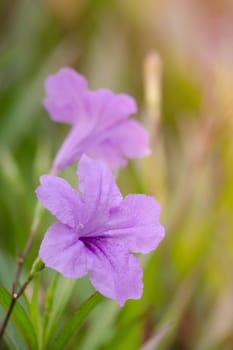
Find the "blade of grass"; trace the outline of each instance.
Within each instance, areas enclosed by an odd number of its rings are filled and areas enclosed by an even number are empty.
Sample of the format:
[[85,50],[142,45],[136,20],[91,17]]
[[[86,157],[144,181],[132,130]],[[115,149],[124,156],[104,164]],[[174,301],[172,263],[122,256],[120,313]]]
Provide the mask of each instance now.
[[[22,306],[17,302],[12,313],[12,321],[15,327],[24,340],[26,344],[27,344],[29,348],[36,349],[36,336],[31,322],[28,316]],[[10,294],[6,291],[4,287],[0,286],[0,304],[5,311],[7,311],[11,302],[11,298]]]
[[59,335],[56,338],[54,342],[49,348],[51,348],[54,350],[63,350],[71,339],[71,337],[75,335],[89,314],[98,304],[104,300],[103,296],[97,292],[96,291],[89,299],[83,303],[81,307],[75,312],[73,316],[69,322],[63,329],[59,331]]

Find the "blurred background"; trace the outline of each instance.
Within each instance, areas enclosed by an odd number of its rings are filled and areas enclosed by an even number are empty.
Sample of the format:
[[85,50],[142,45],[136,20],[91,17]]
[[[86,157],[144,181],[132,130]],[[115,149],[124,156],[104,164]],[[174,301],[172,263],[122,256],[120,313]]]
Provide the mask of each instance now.
[[[165,349],[214,350],[233,350],[233,137],[233,4],[232,0],[55,0],[0,0],[0,6],[0,197],[0,281],[6,288],[10,288],[14,273],[16,252],[22,250],[27,239],[36,201],[34,193],[41,174],[48,172],[53,158],[68,130],[66,126],[52,123],[42,105],[44,93],[44,80],[63,66],[72,66],[87,77],[90,88],[95,89],[103,87],[130,94],[137,99],[139,110],[137,117],[149,130],[151,137],[152,156],[142,161],[133,161],[118,174],[118,183],[123,193],[146,193],[155,196],[162,204],[162,221],[166,228],[166,238],[154,253],[141,259],[145,272],[144,281],[145,285],[143,297],[140,301],[129,301],[122,310],[113,301],[107,301],[98,307],[88,320],[86,326],[67,348],[87,350],[102,349],[141,350]],[[69,286],[71,298],[67,303],[62,319],[68,318],[70,313],[93,289],[85,278]],[[26,272],[37,253],[41,238],[52,218],[45,212],[38,234],[26,266]],[[43,276],[40,303],[43,308],[43,297],[52,272],[46,272]],[[64,171],[62,175],[75,185],[74,167]],[[66,288],[61,278],[60,298]]]

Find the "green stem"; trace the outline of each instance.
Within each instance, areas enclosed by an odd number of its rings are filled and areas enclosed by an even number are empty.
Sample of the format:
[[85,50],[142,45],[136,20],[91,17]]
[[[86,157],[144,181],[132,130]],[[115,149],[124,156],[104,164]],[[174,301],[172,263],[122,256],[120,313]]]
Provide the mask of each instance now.
[[9,320],[12,313],[14,309],[14,307],[17,301],[24,292],[26,288],[28,285],[38,272],[39,272],[44,268],[44,264],[39,257],[37,257],[33,264],[30,272],[26,280],[20,288],[18,292],[14,292],[11,297],[11,302],[6,315],[2,323],[0,330],[0,345],[2,340],[2,339]]
[[[10,305],[7,313],[2,323],[0,330],[0,343],[2,338],[15,304],[18,299],[23,293],[25,289],[30,282],[31,280],[34,276],[34,274],[32,274],[32,269],[26,281],[19,290],[17,293],[17,287],[24,263],[28,255],[34,239],[38,228],[41,216],[42,210],[42,206],[40,202],[38,201],[35,208],[34,214],[29,236],[24,250],[22,255],[18,257],[17,267],[12,287],[11,296],[12,297]],[[52,169],[50,172],[51,175],[57,175],[58,172]],[[35,263],[38,260],[36,259]],[[34,266],[35,262],[33,265]]]

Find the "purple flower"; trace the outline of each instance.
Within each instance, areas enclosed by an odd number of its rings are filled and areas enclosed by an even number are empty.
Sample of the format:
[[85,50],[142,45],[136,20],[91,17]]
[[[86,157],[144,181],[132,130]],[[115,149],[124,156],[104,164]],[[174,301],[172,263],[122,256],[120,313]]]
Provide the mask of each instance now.
[[89,273],[91,282],[98,291],[107,297],[117,300],[121,306],[128,298],[137,299],[141,297],[143,287],[142,280],[142,272],[138,260],[132,253],[148,253],[155,249],[164,236],[164,228],[159,224],[160,206],[156,200],[149,196],[137,194],[128,195],[123,199],[110,170],[102,161],[92,159],[84,155],[81,159],[78,166],[79,188],[81,194],[73,189],[64,179],[54,176],[45,175],[41,177],[41,184],[36,191],[38,197],[43,204],[58,220],[47,231],[41,245],[39,254],[45,265],[58,271],[68,278],[80,278]]
[[92,91],[88,90],[87,83],[84,77],[70,68],[63,68],[55,75],[48,78],[46,82],[46,92],[47,96],[44,101],[44,105],[50,115],[52,120],[63,123],[68,123],[72,125],[71,131],[65,140],[58,153],[54,162],[53,168],[56,170],[62,169],[80,159],[81,155],[85,153],[94,158],[99,159],[103,159],[113,170],[127,165],[127,159],[142,157],[150,154],[148,143],[148,133],[136,120],[129,119],[129,115],[137,112],[137,107],[134,99],[126,94],[115,94],[109,90],[105,89],[100,89],[96,91]]

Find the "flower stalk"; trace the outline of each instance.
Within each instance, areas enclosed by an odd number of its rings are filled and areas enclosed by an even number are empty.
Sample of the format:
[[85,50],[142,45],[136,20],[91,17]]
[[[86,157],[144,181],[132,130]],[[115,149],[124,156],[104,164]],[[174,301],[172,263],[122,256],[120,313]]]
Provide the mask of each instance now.
[[[13,312],[14,306],[16,302],[23,293],[27,286],[34,277],[35,274],[41,270],[44,266],[43,262],[41,261],[39,257],[33,262],[32,268],[25,283],[22,286],[17,293],[17,288],[22,270],[23,266],[28,255],[34,239],[38,228],[43,208],[39,200],[36,205],[34,213],[29,236],[25,247],[22,255],[18,257],[16,271],[14,279],[12,286],[11,297],[12,297],[10,305],[7,313],[2,323],[0,330],[0,343],[12,312]],[[52,169],[49,173],[52,175],[57,175],[57,172]]]
[[37,273],[41,271],[45,266],[44,264],[39,257],[37,257],[33,264],[31,269],[26,280],[20,288],[18,292],[16,292],[16,289],[15,284],[17,287],[16,280],[13,286],[11,297],[11,302],[8,309],[7,313],[2,323],[0,330],[0,345],[9,320],[12,313],[14,309],[14,307],[17,301],[24,292],[26,288]]

